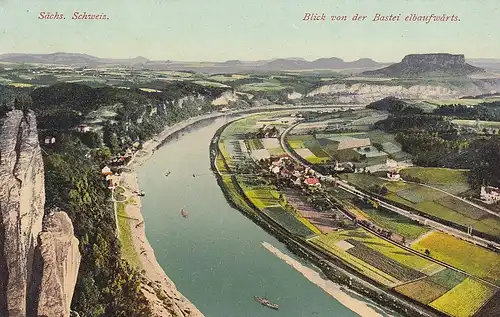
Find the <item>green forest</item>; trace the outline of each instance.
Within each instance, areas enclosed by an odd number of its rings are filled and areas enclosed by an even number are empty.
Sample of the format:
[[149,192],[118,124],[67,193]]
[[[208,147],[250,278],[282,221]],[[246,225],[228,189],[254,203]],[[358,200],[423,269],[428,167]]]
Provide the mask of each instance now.
[[[49,134],[57,137],[57,144],[47,146],[41,141],[45,171],[46,213],[55,208],[66,212],[72,220],[82,258],[71,309],[86,317],[112,316],[121,317],[151,317],[151,311],[141,290],[141,273],[130,266],[121,256],[120,243],[117,237],[110,193],[101,175],[101,169],[111,155],[122,152],[132,140],[143,142],[162,130],[167,125],[172,124],[211,109],[210,101],[221,91],[192,84],[177,83],[163,86],[161,93],[150,93],[135,89],[127,90],[108,87],[102,88],[92,88],[78,84],[60,84],[34,89],[14,89],[0,86],[0,117],[12,109],[31,109],[36,113],[40,139]],[[112,107],[116,109],[116,117],[102,122],[102,133],[78,133],[74,128],[85,121],[88,114],[102,107]],[[180,108],[177,102],[180,97],[189,96],[203,96],[205,101],[186,101]],[[154,115],[149,115],[153,108],[157,109]]]

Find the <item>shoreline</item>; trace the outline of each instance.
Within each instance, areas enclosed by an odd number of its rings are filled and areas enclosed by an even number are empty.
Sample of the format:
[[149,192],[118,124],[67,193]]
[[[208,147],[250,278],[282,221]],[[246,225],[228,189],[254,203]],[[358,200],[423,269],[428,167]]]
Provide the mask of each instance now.
[[[147,281],[143,281],[143,292],[150,303],[153,312],[153,316],[164,317],[172,316],[187,317],[204,317],[203,313],[187,298],[179,291],[174,283],[168,276],[156,259],[154,251],[146,236],[144,220],[141,210],[141,197],[133,193],[140,190],[137,169],[152,156],[157,148],[163,144],[163,141],[173,134],[191,125],[204,120],[215,119],[223,115],[212,115],[214,116],[194,117],[178,123],[164,129],[160,134],[144,143],[142,149],[137,152],[129,163],[119,177],[119,185],[125,189],[124,195],[133,199],[133,202],[125,203],[125,213],[129,220],[129,225],[134,249],[139,259],[141,267],[139,268]],[[118,223],[118,214],[116,217]]]
[[[285,245],[290,252],[312,263],[323,272],[326,278],[322,277],[323,280],[329,280],[342,285],[346,285],[358,295],[366,297],[379,304],[387,309],[396,311],[403,316],[417,316],[421,317],[440,316],[444,316],[444,314],[430,307],[424,306],[420,303],[406,298],[401,298],[399,294],[387,290],[362,276],[358,274],[343,263],[335,258],[333,258],[324,251],[309,244],[304,245],[299,241],[294,238],[271,219],[264,214],[254,217],[252,217],[236,204],[223,183],[221,173],[219,172],[214,160],[219,152],[217,144],[220,136],[226,126],[235,121],[235,119],[225,125],[221,126],[213,137],[210,145],[211,167],[217,177],[217,181],[228,202],[254,222]],[[250,208],[259,209],[243,194],[243,198]]]
[[303,265],[298,261],[287,255],[271,244],[267,242],[262,242],[262,246],[270,252],[300,273],[309,280],[335,299],[341,304],[350,310],[362,317],[381,317],[383,316],[374,309],[367,303],[350,296],[346,291],[342,289],[340,285],[330,280],[325,279],[316,271]]
[[[133,246],[138,257],[145,280],[142,284],[144,294],[151,304],[154,317],[180,316],[185,317],[204,317],[203,313],[187,298],[177,290],[176,286],[156,260],[154,251],[149,242],[146,235],[144,219],[142,214],[140,197],[134,191],[140,192],[137,169],[149,159],[159,147],[161,147],[170,136],[194,124],[208,120],[213,120],[227,116],[231,118],[261,113],[288,110],[298,110],[306,108],[323,108],[324,106],[295,107],[297,108],[273,106],[269,107],[259,107],[226,113],[217,113],[189,118],[166,128],[157,135],[143,144],[140,150],[136,152],[119,177],[119,185],[125,189],[125,194],[128,202],[131,196],[134,202],[124,203],[124,211],[129,221],[129,225]],[[115,218],[118,226],[118,215],[115,201]],[[120,231],[117,225],[117,233]]]

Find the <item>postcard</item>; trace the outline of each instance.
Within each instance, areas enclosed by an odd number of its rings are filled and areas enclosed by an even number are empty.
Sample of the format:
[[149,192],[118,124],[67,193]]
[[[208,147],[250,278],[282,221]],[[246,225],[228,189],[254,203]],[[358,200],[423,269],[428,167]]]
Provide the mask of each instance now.
[[500,316],[500,45],[500,6],[497,1],[433,0],[307,0],[271,1],[131,0],[0,0],[0,317],[340,317],[493,317]]

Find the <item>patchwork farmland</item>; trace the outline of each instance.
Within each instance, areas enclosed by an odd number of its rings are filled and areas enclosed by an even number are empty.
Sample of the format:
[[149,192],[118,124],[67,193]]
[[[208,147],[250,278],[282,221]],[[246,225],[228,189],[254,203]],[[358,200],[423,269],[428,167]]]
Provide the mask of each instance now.
[[[401,215],[380,208],[325,183],[314,192],[319,195],[329,194],[359,220],[366,220],[371,224],[364,229],[350,219],[348,224],[333,210],[323,209],[307,194],[303,184],[300,190],[286,187],[286,174],[276,172],[282,181],[272,182],[265,178],[270,176],[269,171],[258,177],[236,176],[237,183],[226,184],[240,199],[241,209],[249,208],[247,201],[256,207],[254,213],[266,216],[296,237],[328,252],[337,264],[350,268],[352,272],[392,290],[403,298],[408,298],[451,316],[483,317],[499,311],[500,307],[495,303],[500,285],[500,261],[499,254],[431,229]],[[388,191],[382,195],[389,199],[427,215],[462,224],[471,224],[477,230],[499,234],[500,224],[486,212],[441,191],[446,189],[455,194],[467,189],[466,171],[410,167],[402,170],[400,175],[411,182],[392,182],[374,175],[359,173],[341,174],[346,181],[369,191],[385,187]],[[365,161],[355,163],[364,166],[384,165],[388,157],[405,159],[409,156],[403,152],[392,136],[379,131],[364,131],[360,132],[289,135],[286,140],[294,151],[312,164],[330,164],[343,156]],[[261,165],[276,161],[285,154],[277,138],[255,138],[255,120],[248,120],[231,129],[234,134],[222,137],[219,144],[220,154],[216,164],[224,172],[231,172],[239,162]],[[219,162],[222,155],[231,163],[228,170]],[[259,153],[270,160],[256,162]],[[417,181],[436,188],[425,187],[410,181]],[[226,176],[223,182],[229,181],[230,177]]]
[[388,191],[384,196],[390,200],[412,208],[424,214],[465,226],[472,226],[473,229],[490,235],[500,237],[500,218],[460,200],[443,192],[432,188],[410,183],[402,182],[390,182],[381,178],[372,175],[360,174],[345,174],[341,176],[354,185],[369,191],[374,191],[374,186],[385,187]]

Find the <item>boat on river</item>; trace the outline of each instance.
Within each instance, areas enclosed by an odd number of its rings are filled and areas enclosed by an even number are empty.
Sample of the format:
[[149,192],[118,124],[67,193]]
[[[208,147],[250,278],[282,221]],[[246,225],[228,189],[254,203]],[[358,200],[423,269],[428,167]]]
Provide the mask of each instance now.
[[183,209],[181,209],[181,215],[185,218],[189,217],[188,216],[188,213]]
[[168,170],[165,175],[165,177],[167,177],[172,173],[170,172],[172,171]]
[[277,310],[279,309],[279,305],[275,303],[273,303],[267,299],[267,297],[262,298],[258,296],[254,296],[254,300],[258,302],[262,305],[272,309]]

